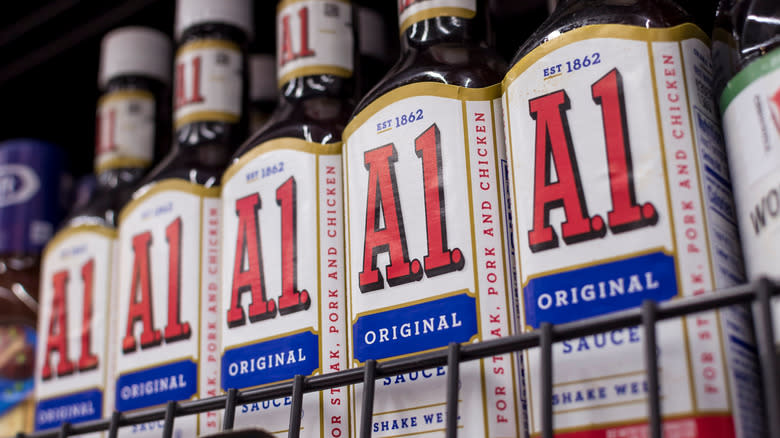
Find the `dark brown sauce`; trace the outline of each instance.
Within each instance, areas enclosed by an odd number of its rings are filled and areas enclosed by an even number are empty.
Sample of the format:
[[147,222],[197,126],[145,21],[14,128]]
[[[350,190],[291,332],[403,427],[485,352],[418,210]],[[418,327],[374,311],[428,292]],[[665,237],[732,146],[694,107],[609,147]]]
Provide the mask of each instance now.
[[693,21],[685,10],[674,2],[669,0],[561,0],[554,11],[519,49],[512,62],[513,65],[537,47],[556,36],[584,26],[602,24],[621,24],[637,26],[648,28],[666,28]]
[[171,178],[180,179],[207,187],[219,186],[219,178],[237,145],[246,137],[248,100],[248,71],[247,66],[248,38],[245,32],[231,25],[216,23],[205,23],[192,26],[184,31],[178,42],[179,46],[195,41],[207,39],[220,39],[237,43],[242,53],[243,69],[242,67],[241,116],[237,123],[230,123],[219,121],[198,121],[184,125],[176,131],[173,146],[169,153],[143,180],[140,185],[142,187],[154,182]]
[[401,39],[401,57],[385,76],[359,103],[354,114],[356,115],[370,103],[391,90],[410,84],[422,82],[434,82],[470,88],[481,88],[499,83],[506,71],[506,62],[492,49],[486,46],[486,13],[484,4],[478,1],[478,14],[472,19],[449,16],[442,16],[423,20],[413,24],[403,32]]

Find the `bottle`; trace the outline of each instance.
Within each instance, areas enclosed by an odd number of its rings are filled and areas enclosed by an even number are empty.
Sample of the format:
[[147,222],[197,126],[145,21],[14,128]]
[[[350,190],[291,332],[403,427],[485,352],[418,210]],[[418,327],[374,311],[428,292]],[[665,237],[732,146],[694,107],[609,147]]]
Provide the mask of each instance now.
[[56,428],[65,422],[74,424],[106,417],[113,411],[114,401],[112,374],[114,368],[111,335],[115,333],[116,303],[111,300],[115,285],[116,235],[116,219],[118,211],[131,195],[131,190],[152,163],[156,144],[167,136],[161,132],[170,130],[167,108],[169,97],[171,47],[170,38],[157,30],[141,27],[123,27],[110,32],[102,39],[100,60],[99,87],[102,93],[97,105],[95,162],[96,188],[91,198],[71,211],[64,225],[46,247],[41,270],[41,308],[39,324],[40,341],[36,366],[36,430]]
[[712,36],[712,48],[713,70],[714,77],[713,84],[713,92],[716,99],[718,99],[730,78],[733,77],[737,69],[737,52],[736,41],[734,37],[734,9],[736,2],[735,0],[720,0],[716,12]]
[[35,400],[33,396],[33,366],[36,346],[40,346],[36,332],[36,319],[38,314],[40,253],[61,219],[58,196],[61,181],[64,176],[64,153],[59,147],[43,141],[31,139],[15,139],[0,142],[0,434],[9,436],[20,431],[31,432],[33,425]]
[[374,2],[362,2],[365,4],[356,6],[357,14],[358,43],[360,56],[360,69],[359,82],[360,96],[364,95],[383,78],[390,68],[397,53],[397,41],[390,38],[385,25],[385,21]]
[[[774,201],[777,197],[778,170],[780,166],[780,45],[778,20],[780,15],[776,2],[761,0],[737,0],[732,12],[734,27],[732,35],[736,43],[736,60],[734,74],[719,97],[730,167],[736,202],[736,211],[745,257],[745,261],[748,279],[754,280],[763,276],[778,279],[776,246],[780,236],[776,228],[777,215]],[[775,299],[774,310],[775,342],[780,346],[780,303]]]
[[[561,0],[553,13],[519,50],[504,81],[504,107],[508,148],[513,176],[513,216],[523,308],[521,326],[531,331],[545,322],[559,324],[639,306],[644,300],[665,301],[702,294],[742,282],[744,277],[725,154],[713,98],[709,40],[684,11],[670,0]],[[732,308],[658,323],[659,374],[665,430],[693,437],[741,437],[764,436],[759,384],[754,351],[750,321],[742,308]],[[647,419],[642,330],[636,327],[561,342],[554,347],[553,398],[556,433],[566,430],[589,436],[623,436],[643,432]],[[539,349],[526,353],[525,377],[528,384],[530,435],[541,433]]]
[[[280,91],[279,103],[268,123],[240,147],[222,178],[222,326],[222,389],[254,387],[291,379],[296,375],[326,374],[348,368],[347,349],[341,154],[341,135],[355,102],[355,46],[353,6],[347,1],[314,0],[294,1],[280,1],[277,10],[277,72]],[[320,393],[314,392],[304,395],[301,427],[306,436],[350,436],[347,388],[338,388]],[[287,437],[291,396],[266,402],[248,404],[236,409],[235,427],[259,426]]]
[[[382,360],[445,347],[451,342],[468,343],[514,334],[512,299],[514,295],[505,224],[509,223],[503,136],[501,129],[500,83],[507,66],[492,49],[486,48],[487,25],[486,2],[459,0],[437,2],[404,0],[398,3],[401,44],[400,60],[358,105],[344,133],[345,202],[347,209],[347,280],[352,364],[361,364],[370,359]],[[460,368],[460,403],[459,434],[465,436],[521,436],[524,430],[521,419],[521,390],[515,378],[520,372],[512,354],[462,364]],[[405,424],[404,434],[437,433],[443,429],[447,367],[377,380],[372,428],[375,437],[399,434],[395,425]],[[362,385],[356,385],[352,395],[357,407],[362,405]]]
[[[248,43],[252,35],[252,2],[248,0],[178,0],[177,5],[174,98],[175,140],[170,152],[140,183],[131,200],[120,212],[118,231],[118,285],[116,289],[118,308],[116,346],[116,409],[122,412],[161,405],[171,400],[186,400],[216,395],[219,391],[219,312],[216,305],[219,295],[219,178],[246,127],[247,77],[246,67]],[[176,418],[173,435],[192,436],[217,432],[221,423],[218,412]],[[124,431],[139,436],[157,437],[163,428],[163,421],[152,421]]]
[[276,70],[274,57],[270,54],[254,54],[249,57],[250,83],[249,127],[251,133],[255,133],[261,129],[270,117],[276,105]]

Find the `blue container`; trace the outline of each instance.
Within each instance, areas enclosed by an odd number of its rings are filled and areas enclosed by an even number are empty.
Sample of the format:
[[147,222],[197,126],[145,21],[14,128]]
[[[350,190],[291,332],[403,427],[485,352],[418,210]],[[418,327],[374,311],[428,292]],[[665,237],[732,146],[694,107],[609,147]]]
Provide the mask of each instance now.
[[65,173],[65,155],[62,149],[50,143],[33,139],[15,139],[0,142],[0,254],[39,254],[47,242],[53,235],[62,216],[61,186]]

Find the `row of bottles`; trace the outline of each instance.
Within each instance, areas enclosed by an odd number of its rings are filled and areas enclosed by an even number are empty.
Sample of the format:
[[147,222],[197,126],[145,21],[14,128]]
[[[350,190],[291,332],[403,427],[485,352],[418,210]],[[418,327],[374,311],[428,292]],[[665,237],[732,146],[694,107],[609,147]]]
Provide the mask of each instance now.
[[[486,5],[476,0],[403,0],[398,3],[401,58],[367,94],[355,75],[361,52],[382,58],[370,43],[361,50],[354,24],[367,25],[348,1],[282,0],[277,7],[276,63],[246,55],[253,33],[251,0],[178,0],[175,50],[163,34],[142,28],[121,29],[105,37],[101,60],[96,166],[98,186],[90,202],[74,211],[46,249],[41,274],[41,304],[36,372],[36,430],[149,407],[284,381],[298,374],[320,374],[461,343],[494,339],[538,328],[542,322],[563,323],[638,306],[645,298],[661,301],[696,295],[745,281],[739,236],[741,232],[750,276],[771,273],[775,239],[768,239],[776,209],[774,146],[780,145],[777,96],[754,97],[778,87],[775,29],[765,17],[778,17],[777,7],[764,0],[724,1],[717,18],[729,63],[712,65],[708,38],[672,0],[597,1],[563,0],[518,52],[510,68],[487,44]],[[671,436],[762,436],[760,384],[748,313],[731,308],[658,324],[664,423]],[[646,423],[641,329],[631,328],[556,344],[553,399],[557,432],[567,438],[632,435]],[[531,350],[462,364],[459,431],[466,436],[534,436],[540,434],[539,351]],[[446,367],[377,380],[372,436],[443,435]],[[302,427],[305,435],[349,436],[359,428],[362,385],[304,395]],[[289,398],[238,407],[236,427],[259,425],[279,436],[287,435]],[[219,430],[221,413],[176,418],[175,433],[191,437]],[[248,74],[275,75],[276,98],[259,86],[249,94]],[[163,428],[156,422],[122,429],[122,436],[158,436]],[[171,151],[151,169],[155,147],[171,141]],[[721,87],[726,143],[724,147],[716,95]],[[259,127],[246,135],[251,112]],[[172,139],[163,119],[173,113]]]

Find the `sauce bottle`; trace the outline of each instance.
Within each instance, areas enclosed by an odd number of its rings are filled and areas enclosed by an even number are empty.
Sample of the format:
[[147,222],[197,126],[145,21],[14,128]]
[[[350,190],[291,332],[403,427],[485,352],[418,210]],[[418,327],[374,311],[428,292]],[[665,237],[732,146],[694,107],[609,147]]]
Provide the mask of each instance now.
[[714,95],[718,100],[729,79],[733,77],[736,72],[737,66],[737,52],[736,41],[734,35],[734,24],[735,0],[720,0],[716,12],[712,35],[712,53],[714,77],[713,85]]
[[379,82],[389,70],[397,53],[397,40],[391,39],[385,24],[385,20],[376,7],[375,2],[362,2],[366,4],[356,6],[357,14],[358,44],[360,56],[359,95],[364,95],[375,85]]
[[[119,255],[117,297],[116,408],[124,412],[163,404],[169,401],[213,396],[219,393],[219,312],[216,305],[219,294],[219,178],[245,128],[247,95],[246,66],[248,42],[252,34],[252,2],[248,0],[180,0],[177,4],[174,109],[175,140],[171,151],[144,179],[120,214],[118,240]],[[185,436],[212,433],[220,428],[219,412],[176,418],[174,434]],[[158,436],[163,426],[160,421],[135,425],[130,432],[137,436]]]
[[[563,323],[639,306],[645,300],[663,301],[698,295],[741,282],[744,278],[724,147],[712,92],[713,70],[707,37],[673,1],[561,0],[553,13],[519,50],[503,83],[507,140],[514,181],[513,212],[523,308],[521,326],[528,330],[539,328],[541,323]],[[726,309],[658,324],[660,379],[665,431],[696,437],[764,436],[754,352],[743,347],[753,342],[749,321],[742,309]],[[642,330],[634,327],[557,343],[554,347],[553,396],[556,436],[623,436],[643,432],[647,420]],[[539,350],[526,352],[530,434],[539,434],[541,426]]]
[[0,434],[11,435],[21,431],[31,432],[33,425],[35,400],[33,396],[33,366],[36,346],[40,346],[36,332],[36,318],[38,313],[40,254],[45,244],[51,237],[61,218],[60,204],[58,200],[60,183],[64,175],[64,153],[59,147],[43,141],[31,139],[14,139],[0,143]]
[[[509,222],[503,133],[501,129],[500,81],[507,67],[493,50],[486,48],[487,2],[456,0],[438,2],[405,0],[398,2],[401,49],[400,58],[383,79],[360,102],[344,133],[345,198],[347,225],[347,287],[350,304],[350,357],[355,365],[445,347],[452,342],[469,343],[513,334],[513,287],[506,226]],[[523,431],[521,416],[522,392],[515,377],[521,372],[511,355],[499,355],[461,365],[459,434],[466,436],[520,436]],[[447,367],[438,368],[377,380],[371,436],[393,436],[399,434],[440,433],[443,429]],[[356,385],[353,396],[357,407],[362,405],[362,385]]]
[[[777,187],[780,164],[780,39],[779,9],[776,2],[761,0],[737,0],[732,11],[734,25],[732,35],[736,43],[736,61],[733,75],[720,96],[720,106],[736,202],[736,213],[742,239],[748,278],[754,280],[762,276],[778,278],[778,270],[775,262],[778,258],[777,246],[780,236],[776,226],[779,210],[775,201],[780,200]],[[780,304],[775,300],[775,341],[780,344]]]
[[132,189],[152,162],[156,145],[164,138],[171,125],[166,123],[170,80],[171,43],[168,37],[157,30],[139,27],[125,27],[110,32],[102,39],[99,84],[102,94],[98,102],[95,160],[96,188],[90,199],[70,213],[64,224],[45,249],[41,273],[41,309],[39,323],[40,342],[36,367],[36,430],[55,428],[66,422],[75,424],[108,416],[114,407],[113,379],[109,378],[114,368],[111,335],[115,333],[116,303],[112,302],[116,254],[116,217],[119,210],[130,197]]
[[[301,375],[328,373],[347,369],[346,298],[344,287],[344,263],[341,149],[341,133],[354,106],[355,80],[355,46],[353,6],[345,1],[318,0],[282,1],[277,6],[277,72],[280,94],[277,107],[267,124],[240,147],[222,178],[222,326],[222,390],[271,384]],[[306,436],[350,436],[347,388],[336,388],[320,393],[308,393],[304,395],[301,427]],[[291,397],[239,406],[235,420],[237,428],[258,425],[287,437]]]
[[249,57],[250,83],[249,126],[251,134],[259,131],[269,119],[276,105],[277,95],[275,58],[270,54],[254,54]]

